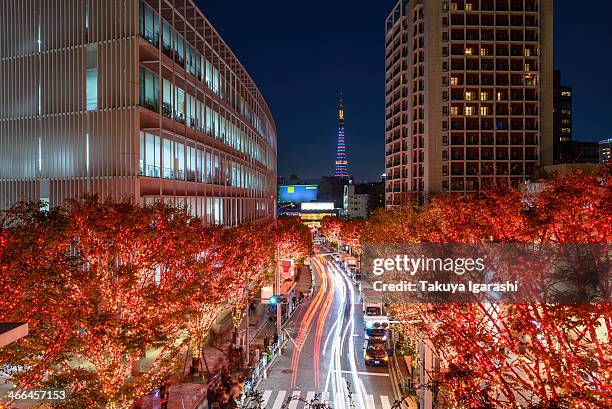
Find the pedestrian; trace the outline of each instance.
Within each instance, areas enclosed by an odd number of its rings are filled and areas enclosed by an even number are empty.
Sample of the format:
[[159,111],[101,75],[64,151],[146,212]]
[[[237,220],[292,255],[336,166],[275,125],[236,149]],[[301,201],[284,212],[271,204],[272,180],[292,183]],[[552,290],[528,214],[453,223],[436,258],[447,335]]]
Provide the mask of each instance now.
[[275,332],[273,339],[273,345],[277,345],[279,340],[279,338],[278,333]]
[[208,409],[212,409],[213,408],[213,404],[216,402],[217,398],[217,394],[215,386],[212,382],[208,385],[207,392],[207,397]]
[[240,346],[236,349],[236,354],[237,364],[238,370],[242,370],[243,362],[243,348],[244,347]]
[[160,408],[163,409],[167,409],[168,407],[169,393],[169,384],[167,380],[163,380],[162,384],[160,387]]

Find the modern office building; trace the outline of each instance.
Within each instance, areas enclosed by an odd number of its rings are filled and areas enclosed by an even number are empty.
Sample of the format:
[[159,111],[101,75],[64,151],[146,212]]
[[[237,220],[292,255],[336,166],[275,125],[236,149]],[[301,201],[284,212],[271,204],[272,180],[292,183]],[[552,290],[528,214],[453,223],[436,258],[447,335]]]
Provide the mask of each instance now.
[[571,147],[566,147],[566,145],[571,145],[573,133],[572,122],[572,88],[561,84],[561,74],[559,70],[554,70],[553,91],[553,141],[554,163],[565,163],[572,160],[566,154],[568,149],[571,150]]
[[599,141],[599,147],[598,151],[599,155],[599,163],[605,165],[612,164],[612,138],[607,139]]
[[368,215],[369,194],[365,193],[356,193],[356,185],[350,183],[344,186],[344,192],[343,215],[348,218],[366,218]]
[[400,0],[386,19],[386,133],[386,206],[392,206],[418,197],[421,202],[431,193],[444,192],[467,193],[499,184],[518,184],[529,178],[535,168],[542,164],[552,163],[553,112],[552,23],[552,0],[460,0],[448,1]]
[[142,204],[161,199],[177,206],[184,206],[209,224],[233,225],[245,221],[264,221],[274,217],[276,188],[276,133],[274,120],[259,90],[238,59],[192,0],[71,0],[65,1],[23,0],[0,3],[0,208],[5,208],[20,200],[41,199],[52,207],[88,192],[97,193],[101,198],[130,199]]

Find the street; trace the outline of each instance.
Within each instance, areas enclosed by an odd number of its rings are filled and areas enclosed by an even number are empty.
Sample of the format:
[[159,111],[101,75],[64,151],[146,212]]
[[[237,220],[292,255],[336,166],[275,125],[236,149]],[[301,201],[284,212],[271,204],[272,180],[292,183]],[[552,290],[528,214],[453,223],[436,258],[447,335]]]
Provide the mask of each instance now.
[[[302,304],[284,328],[290,339],[282,355],[271,368],[266,379],[262,380],[257,389],[263,394],[264,408],[279,409],[284,401],[292,395],[309,402],[317,396],[322,401],[328,402],[335,409],[354,407],[360,409],[389,409],[394,399],[387,367],[365,366],[363,354],[364,339],[363,316],[359,291],[345,272],[335,264],[329,255],[316,255],[310,259],[314,274],[314,289],[312,297]],[[305,403],[294,401],[288,407],[292,409],[303,408]]]

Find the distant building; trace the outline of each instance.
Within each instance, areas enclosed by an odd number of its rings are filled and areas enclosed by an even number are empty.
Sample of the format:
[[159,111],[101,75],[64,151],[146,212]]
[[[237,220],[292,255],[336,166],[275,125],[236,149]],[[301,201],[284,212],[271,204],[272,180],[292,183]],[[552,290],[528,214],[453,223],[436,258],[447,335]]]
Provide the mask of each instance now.
[[612,164],[612,138],[608,138],[599,142],[598,147],[599,163],[604,164]]
[[368,204],[370,196],[367,194],[362,194],[356,193],[356,186],[353,184],[349,184],[344,186],[344,200],[343,213],[345,217],[352,218],[364,218],[368,216]]
[[553,81],[553,147],[554,163],[567,163],[572,161],[571,157],[568,158],[565,154],[567,153],[566,149],[570,149],[570,153],[573,148],[564,146],[566,143],[571,142],[573,137],[572,112],[572,88],[561,84],[561,74],[559,70],[554,70]]
[[377,182],[368,182],[355,184],[351,183],[344,186],[344,216],[351,218],[363,218],[369,216],[374,210],[385,207],[385,185],[384,180]]
[[561,159],[555,164],[566,164],[577,163],[581,164],[588,163],[600,163],[599,152],[599,142],[581,141],[561,141],[558,147]]

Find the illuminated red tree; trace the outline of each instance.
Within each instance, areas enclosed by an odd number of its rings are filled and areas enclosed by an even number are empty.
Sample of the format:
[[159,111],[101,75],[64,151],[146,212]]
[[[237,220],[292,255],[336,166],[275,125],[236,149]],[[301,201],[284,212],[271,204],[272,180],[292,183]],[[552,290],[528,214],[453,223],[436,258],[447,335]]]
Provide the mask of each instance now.
[[342,220],[337,217],[327,216],[321,220],[321,232],[332,242],[338,244],[341,237],[340,236],[341,232]]
[[[13,210],[3,222],[3,236],[9,239],[0,264],[4,273],[0,279],[2,293],[11,295],[10,299],[4,297],[0,309],[0,320],[24,320],[29,322],[30,335],[3,351],[0,363],[28,369],[12,373],[20,386],[37,386],[42,385],[67,386],[72,390],[72,401],[80,401],[84,407],[128,408],[134,399],[149,390],[173,370],[178,356],[185,350],[181,344],[186,330],[186,312],[193,308],[193,299],[219,291],[208,265],[202,258],[201,224],[183,212],[160,205],[142,208],[128,204],[100,203],[94,198],[87,198],[80,202],[72,202],[65,208],[43,213],[34,205],[24,205]],[[134,372],[135,364],[148,353],[148,366],[140,373]],[[221,293],[209,298],[213,304],[224,297]]]
[[[403,329],[414,339],[420,337],[441,359],[440,371],[431,374],[433,383],[438,385],[446,405],[459,407],[515,407],[519,405],[546,408],[566,407],[577,408],[611,407],[611,385],[612,349],[610,342],[612,310],[609,304],[491,304],[473,303],[469,304],[406,304],[394,306],[395,314],[406,323]],[[406,231],[400,237],[410,243],[565,243],[609,243],[611,238],[610,227],[610,182],[606,174],[591,176],[579,174],[547,180],[543,193],[530,197],[516,190],[499,190],[476,196],[465,197],[456,195],[436,197],[429,206],[417,211],[394,210],[387,215],[378,214],[374,222],[368,223],[361,238],[374,242],[398,242],[396,231]],[[402,212],[409,226],[398,227]]]
[[274,239],[276,247],[278,260],[294,260],[298,263],[302,261],[312,253],[312,234],[309,228],[297,219],[291,218],[282,218],[277,221],[275,228]]

